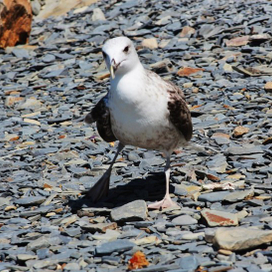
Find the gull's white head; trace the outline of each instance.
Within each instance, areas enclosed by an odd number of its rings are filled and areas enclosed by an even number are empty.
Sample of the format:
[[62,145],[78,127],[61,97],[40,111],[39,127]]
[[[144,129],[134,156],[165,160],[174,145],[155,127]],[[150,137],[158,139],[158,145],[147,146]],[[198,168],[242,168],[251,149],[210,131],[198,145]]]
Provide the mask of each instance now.
[[133,44],[131,40],[126,37],[117,37],[107,41],[102,48],[102,52],[107,66],[111,74],[112,80],[115,76],[121,76],[134,69],[140,62],[137,53]]

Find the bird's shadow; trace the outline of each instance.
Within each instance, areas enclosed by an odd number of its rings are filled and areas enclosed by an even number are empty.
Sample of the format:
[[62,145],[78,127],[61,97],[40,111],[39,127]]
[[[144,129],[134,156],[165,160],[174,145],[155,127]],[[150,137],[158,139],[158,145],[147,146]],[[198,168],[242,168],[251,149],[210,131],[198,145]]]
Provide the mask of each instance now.
[[[69,205],[73,212],[75,212],[83,208],[95,207],[96,208],[111,208],[120,206],[133,201],[141,199],[147,201],[151,201],[152,202],[161,200],[165,196],[166,187],[165,176],[163,172],[159,173],[151,174],[144,178],[136,178],[123,185],[118,185],[115,187],[110,188],[108,196],[102,198],[102,199],[95,203],[89,198],[86,196],[79,197],[78,199],[70,199],[67,204]],[[170,192],[174,192],[174,186],[170,185]]]

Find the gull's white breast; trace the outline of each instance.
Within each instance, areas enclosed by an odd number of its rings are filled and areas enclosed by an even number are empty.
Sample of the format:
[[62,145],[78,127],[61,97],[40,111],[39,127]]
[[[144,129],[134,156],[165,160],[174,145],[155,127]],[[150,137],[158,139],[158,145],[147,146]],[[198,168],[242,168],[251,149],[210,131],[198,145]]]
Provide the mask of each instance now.
[[112,130],[117,139],[126,145],[132,145],[150,149],[156,149],[164,151],[171,151],[185,141],[182,135],[169,120],[168,97],[167,86],[164,81],[157,76],[152,77],[143,69],[140,67],[120,78],[115,78],[111,83],[111,88],[109,98],[109,107],[111,116]]

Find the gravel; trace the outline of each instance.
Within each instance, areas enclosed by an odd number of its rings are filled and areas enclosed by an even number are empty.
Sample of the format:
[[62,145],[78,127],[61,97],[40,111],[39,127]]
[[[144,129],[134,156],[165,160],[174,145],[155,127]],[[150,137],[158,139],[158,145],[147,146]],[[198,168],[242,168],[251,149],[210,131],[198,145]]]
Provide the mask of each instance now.
[[[270,87],[272,83],[271,17],[272,1],[170,1],[101,1],[85,8],[71,10],[66,16],[33,19],[30,44],[0,50],[0,93],[0,271],[99,271],[126,271],[130,260],[136,251],[143,251],[150,265],[136,271],[218,271],[247,272],[272,270],[271,245],[272,137],[272,93]],[[83,195],[104,173],[115,153],[116,145],[102,141],[94,125],[88,127],[82,120],[95,103],[107,92],[109,75],[102,57],[101,48],[106,39],[125,34],[132,39],[144,66],[178,85],[183,89],[193,117],[194,135],[190,145],[181,152],[176,150],[172,158],[172,170],[170,193],[181,208],[159,211],[146,211],[146,204],[162,198],[165,192],[164,161],[160,153],[127,146],[118,157],[111,178],[111,187],[108,197],[94,204]]]

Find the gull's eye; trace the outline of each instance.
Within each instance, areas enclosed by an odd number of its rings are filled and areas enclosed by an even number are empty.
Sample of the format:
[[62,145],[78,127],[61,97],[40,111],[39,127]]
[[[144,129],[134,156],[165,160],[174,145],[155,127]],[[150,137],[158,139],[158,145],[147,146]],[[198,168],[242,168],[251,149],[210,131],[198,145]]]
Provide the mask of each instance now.
[[105,58],[106,60],[107,55],[103,50],[102,52],[104,60]]
[[128,53],[129,49],[129,46],[126,46],[123,50],[123,52]]

